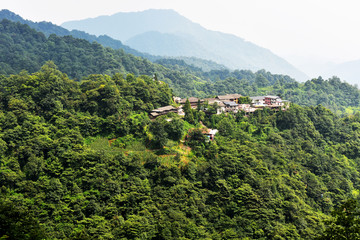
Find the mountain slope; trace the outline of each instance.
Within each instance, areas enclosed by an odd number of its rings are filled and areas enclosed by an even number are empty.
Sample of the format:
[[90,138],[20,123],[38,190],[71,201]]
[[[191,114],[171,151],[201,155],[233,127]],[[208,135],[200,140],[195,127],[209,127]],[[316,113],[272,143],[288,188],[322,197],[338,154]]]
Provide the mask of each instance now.
[[[151,61],[156,61],[163,58],[163,56],[157,56],[141,52],[138,51],[124,44],[120,41],[112,38],[106,35],[101,35],[97,37],[95,35],[91,35],[83,31],[75,30],[70,31],[64,28],[51,23],[52,22],[35,22],[28,20],[23,19],[22,17],[8,10],[0,10],[0,20],[5,19],[10,20],[14,22],[18,22],[29,25],[32,28],[43,33],[47,36],[54,34],[61,36],[66,36],[70,35],[76,38],[84,39],[90,42],[97,42],[106,47],[110,47],[114,49],[123,49],[127,53],[128,53],[145,58]],[[215,62],[193,57],[192,58],[186,57],[179,57],[187,63],[196,67],[200,67],[205,71],[217,70],[226,68],[223,65],[217,64]]]
[[360,59],[358,60],[352,61],[339,64],[329,67],[326,75],[330,75],[331,76],[335,75],[348,82],[352,84],[357,84],[359,87],[360,83]]
[[4,9],[0,11],[0,20],[6,19],[10,20],[14,22],[18,22],[29,25],[32,28],[43,33],[47,36],[52,35],[50,34],[55,34],[59,36],[66,36],[70,35],[76,38],[84,39],[90,42],[97,42],[101,44],[106,47],[110,47],[114,49],[123,49],[125,52],[130,53],[136,56],[139,56],[147,58],[151,60],[155,60],[161,57],[152,56],[148,54],[142,53],[125,45],[120,41],[105,35],[101,35],[98,37],[94,35],[91,35],[83,31],[75,30],[70,31],[60,26],[55,25],[50,22],[35,22],[28,20],[23,19],[22,17],[8,10]]
[[175,93],[179,96],[195,96],[199,94],[197,89],[211,81],[184,71],[182,72],[170,69],[158,64],[153,63],[146,59],[137,57],[126,53],[122,50],[115,50],[110,48],[106,48],[97,43],[91,43],[82,39],[77,39],[70,36],[59,37],[53,34],[47,37],[42,33],[36,31],[25,24],[17,23],[5,19],[0,22],[0,74],[8,75],[17,73],[23,70],[30,72],[38,71],[45,62],[51,60],[59,67],[59,69],[74,79],[80,79],[90,74],[100,74],[131,73],[137,75],[144,75],[153,76],[155,73],[158,79],[167,83],[173,88]]
[[[92,34],[100,35],[105,34],[117,39],[124,41],[129,46],[151,54],[163,54],[165,51],[167,56],[192,56],[215,61],[228,67],[234,69],[249,69],[255,71],[261,69],[265,69],[274,73],[287,74],[301,81],[307,79],[306,75],[281,58],[277,56],[270,51],[233,35],[214,31],[207,30],[198,24],[194,23],[172,10],[148,10],[143,12],[127,13],[118,13],[111,16],[103,16],[95,18],[63,23],[62,26],[69,29],[76,29],[83,30]],[[169,48],[170,44],[173,48]]]
[[[185,121],[175,114],[161,117],[151,122],[146,111],[152,106],[171,104],[171,91],[167,85],[154,81],[149,77],[92,75],[80,82],[71,80],[63,73],[57,70],[55,65],[48,63],[38,72],[31,74],[24,73],[0,78],[0,158],[0,238],[32,240],[51,239],[281,239],[314,239],[321,234],[333,208],[344,200],[358,197],[360,182],[360,169],[358,164],[360,148],[360,115],[340,118],[322,106],[312,107],[291,106],[286,112],[276,112],[265,109],[246,117],[239,114],[217,115],[205,114],[200,108],[191,110],[196,126]],[[218,129],[215,140],[206,142],[203,125]],[[154,143],[163,141],[160,150]],[[340,211],[345,214],[343,206]]]
[[[126,53],[122,50],[114,50],[110,48],[105,48],[97,43],[91,43],[82,39],[76,39],[70,36],[60,37],[53,34],[47,37],[43,34],[32,29],[27,25],[12,22],[4,19],[0,24],[0,73],[5,75],[16,74],[23,70],[31,73],[39,70],[45,62],[51,60],[65,73],[73,79],[81,79],[90,74],[101,74],[132,73],[136,75],[147,75],[152,77],[155,73],[158,80],[168,83],[173,90],[174,94],[181,97],[207,97],[221,94],[234,93],[239,93],[246,96],[267,95],[279,95],[293,102],[303,105],[314,105],[321,104],[341,113],[357,110],[359,103],[359,90],[355,87],[336,79],[325,80],[317,79],[300,84],[288,76],[274,74],[261,70],[254,73],[248,70],[242,70],[230,71],[210,62],[195,60],[199,64],[205,65],[198,67],[190,65],[183,59],[159,59],[157,64],[141,58]],[[208,66],[219,69],[205,72],[201,69]],[[194,60],[189,57],[188,62]]]

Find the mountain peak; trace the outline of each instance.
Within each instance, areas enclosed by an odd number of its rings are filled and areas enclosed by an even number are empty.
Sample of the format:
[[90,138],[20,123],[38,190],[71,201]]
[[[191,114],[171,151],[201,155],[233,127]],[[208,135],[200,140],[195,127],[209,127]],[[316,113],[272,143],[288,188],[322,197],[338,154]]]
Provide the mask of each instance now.
[[162,33],[185,32],[193,29],[195,32],[205,30],[200,25],[192,22],[174,10],[170,9],[149,9],[144,11],[134,12],[122,12],[116,13],[110,16],[102,16],[81,20],[65,22],[61,26],[70,30],[77,29],[99,36],[105,34],[113,38],[120,40],[124,42],[129,39],[139,34],[150,31],[157,31]]
[[0,16],[2,16],[1,19],[4,19],[5,18],[12,21],[18,21],[25,20],[22,17],[7,9],[4,9],[0,10]]

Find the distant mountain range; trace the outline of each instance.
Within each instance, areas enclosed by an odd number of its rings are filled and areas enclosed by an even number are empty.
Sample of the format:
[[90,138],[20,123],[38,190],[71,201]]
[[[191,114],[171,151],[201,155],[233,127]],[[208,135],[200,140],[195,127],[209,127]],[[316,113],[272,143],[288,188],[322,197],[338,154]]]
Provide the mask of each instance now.
[[308,79],[306,75],[282,58],[274,54],[269,50],[258,46],[234,35],[208,30],[196,23],[194,23],[172,10],[149,10],[141,12],[123,13],[118,13],[111,16],[102,16],[94,18],[63,23],[62,26],[70,30],[76,29],[100,36],[105,34],[111,37],[122,41],[131,47],[139,51],[155,55],[195,57],[214,61],[232,69],[247,69],[255,71],[261,69],[265,69],[274,73],[287,74],[301,81]]
[[348,83],[352,84],[356,84],[360,87],[360,59],[340,63],[336,63],[323,59],[305,56],[288,56],[287,59],[293,64],[303,71],[312,78],[317,78],[320,76],[325,79],[331,78],[331,77],[335,76]]
[[324,74],[326,76],[333,76],[335,75],[347,82],[352,84],[356,84],[360,87],[360,59],[358,60],[346,62],[343,63],[330,66],[328,68]]

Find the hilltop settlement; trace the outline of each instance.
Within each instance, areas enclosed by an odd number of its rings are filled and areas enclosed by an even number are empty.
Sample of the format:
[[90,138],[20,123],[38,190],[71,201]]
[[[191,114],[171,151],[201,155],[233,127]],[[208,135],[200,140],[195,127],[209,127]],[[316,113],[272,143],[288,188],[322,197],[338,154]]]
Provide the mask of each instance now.
[[[183,107],[188,100],[193,109],[197,108],[201,105],[206,106],[212,106],[213,109],[217,109],[215,114],[230,113],[237,113],[241,111],[248,115],[255,112],[257,110],[261,110],[265,108],[273,109],[279,111],[287,111],[290,102],[286,100],[282,100],[279,96],[264,96],[246,97],[239,94],[227,94],[225,95],[220,95],[213,98],[206,98],[202,99],[194,97],[186,98],[182,99],[178,97],[174,97],[174,101],[176,104],[176,106],[169,105],[155,109],[150,112],[150,117],[154,119],[159,116],[164,115],[171,112],[177,113],[181,116],[185,115],[184,114]],[[205,106],[205,112],[207,109]]]

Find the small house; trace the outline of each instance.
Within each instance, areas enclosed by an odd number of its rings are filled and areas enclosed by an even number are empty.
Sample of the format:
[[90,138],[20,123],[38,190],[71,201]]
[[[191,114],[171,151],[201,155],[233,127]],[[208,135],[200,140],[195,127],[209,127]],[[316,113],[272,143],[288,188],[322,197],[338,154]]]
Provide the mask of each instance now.
[[275,105],[280,106],[282,105],[282,101],[280,97],[278,96],[265,96],[264,99],[265,104],[270,105]]
[[218,100],[223,101],[231,101],[237,103],[239,102],[239,98],[243,95],[239,94],[227,94],[225,95],[220,95],[216,97]]
[[218,131],[217,129],[204,129],[203,134],[208,137],[207,141],[213,141],[215,137],[215,136]]
[[240,105],[235,102],[231,101],[224,101],[223,103],[225,106],[225,110],[226,112],[230,112],[237,113],[238,111],[238,106]]
[[216,110],[216,114],[220,114],[225,112],[226,111],[225,106],[225,104],[221,101],[215,98],[204,98],[206,99],[202,99],[206,102],[208,102],[209,105],[213,105],[216,104],[217,106]]
[[170,106],[166,106],[155,109],[150,112],[150,116],[151,118],[155,118],[159,116],[164,115],[171,112],[178,112],[178,109],[176,107],[169,105]]
[[265,96],[256,96],[254,97],[250,97],[252,105],[256,107],[264,107],[266,105],[265,100]]
[[[189,97],[191,98],[187,98],[181,99],[180,104],[184,104],[183,105],[186,103],[187,99],[188,99],[192,108],[196,108],[199,101],[199,98],[193,97]],[[204,101],[205,100],[200,100],[200,103],[203,103]]]

